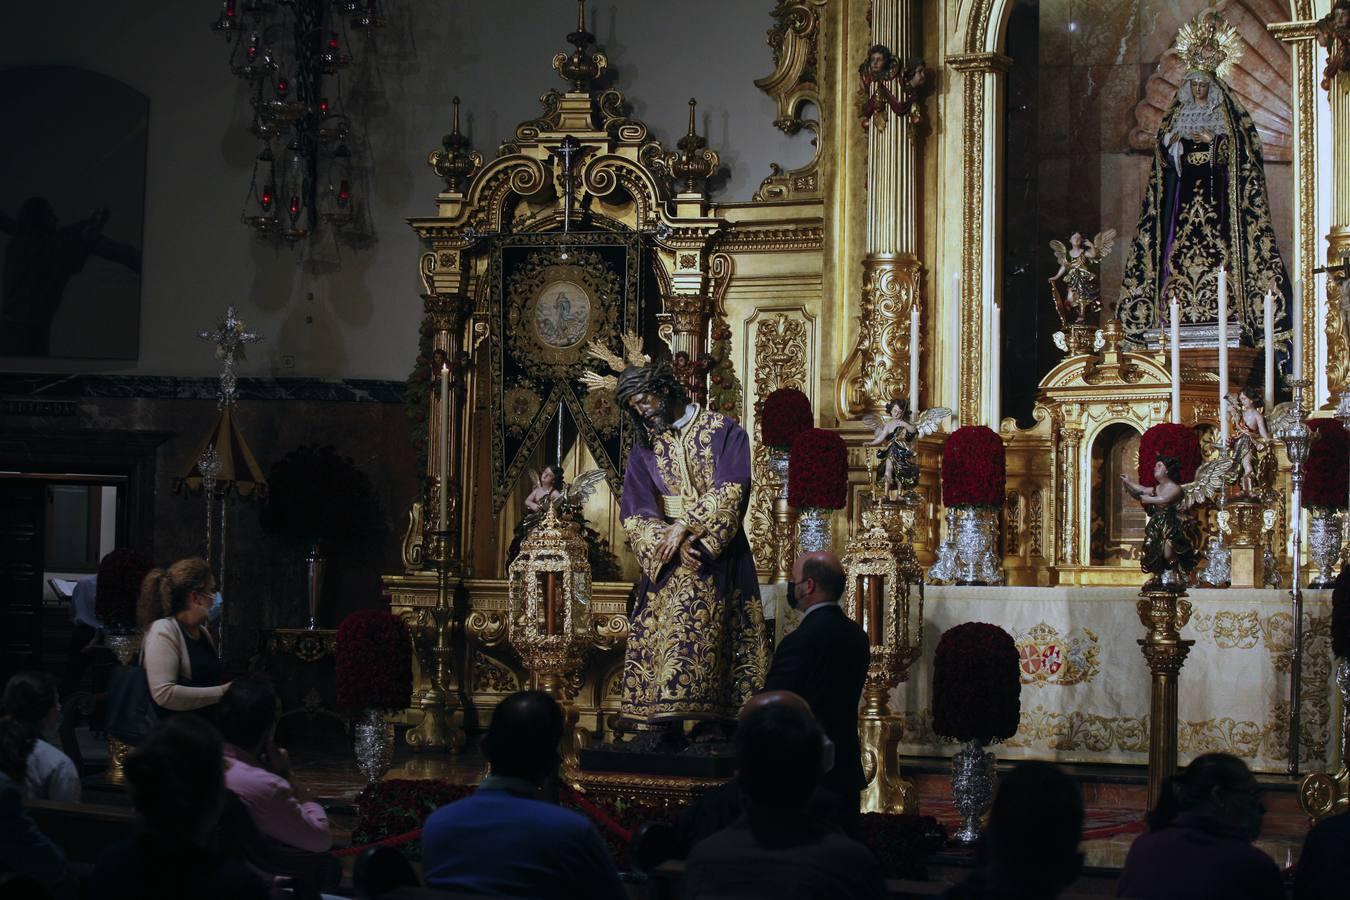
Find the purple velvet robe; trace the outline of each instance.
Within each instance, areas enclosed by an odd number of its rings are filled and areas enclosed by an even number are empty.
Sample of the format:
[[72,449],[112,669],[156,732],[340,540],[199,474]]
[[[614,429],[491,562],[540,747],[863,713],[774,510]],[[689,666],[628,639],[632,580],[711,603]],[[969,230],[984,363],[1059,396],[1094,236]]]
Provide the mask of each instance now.
[[[701,408],[682,430],[656,435],[650,449],[635,445],[628,455],[621,506],[621,520],[643,573],[632,613],[622,681],[621,716],[631,724],[652,725],[687,719],[734,719],[744,701],[761,687],[767,667],[762,610],[753,558],[742,524],[750,496],[750,459],[748,437],[736,421]],[[678,553],[662,567],[656,561],[656,551],[670,522],[683,521],[702,548],[704,561],[695,568],[684,565]]]

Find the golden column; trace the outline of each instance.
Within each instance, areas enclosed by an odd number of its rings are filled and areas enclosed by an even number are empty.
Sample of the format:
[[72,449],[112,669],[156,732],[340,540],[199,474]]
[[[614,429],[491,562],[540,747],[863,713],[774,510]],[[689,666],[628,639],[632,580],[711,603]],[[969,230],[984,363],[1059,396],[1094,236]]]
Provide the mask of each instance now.
[[[840,412],[851,417],[881,410],[886,399],[908,395],[909,372],[910,310],[917,306],[922,312],[921,281],[924,269],[917,256],[919,206],[915,134],[910,112],[896,113],[883,104],[867,124],[866,233],[859,329],[856,347],[845,362],[839,380]],[[919,51],[914,24],[916,4],[908,0],[877,0],[871,6],[870,46],[890,49],[899,74],[883,84],[899,100],[918,103],[909,93],[910,73],[904,64]]]
[[[422,632],[419,659],[431,682],[417,702],[423,713],[421,722],[406,734],[407,743],[415,749],[446,749],[456,753],[464,747],[465,736],[455,717],[457,681],[455,674],[453,643],[458,626],[454,599],[463,570],[461,543],[463,502],[459,475],[465,439],[464,404],[470,371],[469,357],[463,346],[464,326],[474,308],[471,298],[463,294],[443,295],[436,293],[434,282],[427,278],[429,292],[423,295],[427,322],[432,332],[432,357],[436,388],[429,392],[427,468],[429,496],[425,497],[421,560],[432,565],[437,573],[437,599],[428,613],[430,621],[417,623]],[[428,253],[423,261],[423,273],[457,262],[457,252]]]
[[1180,670],[1194,641],[1181,639],[1178,629],[1188,623],[1192,608],[1183,590],[1158,587],[1143,590],[1137,604],[1137,614],[1147,630],[1146,637],[1138,641],[1151,671],[1151,693],[1149,739],[1149,786],[1148,803],[1150,810],[1157,804],[1164,780],[1174,774],[1177,766],[1178,726],[1178,697],[1177,690]]

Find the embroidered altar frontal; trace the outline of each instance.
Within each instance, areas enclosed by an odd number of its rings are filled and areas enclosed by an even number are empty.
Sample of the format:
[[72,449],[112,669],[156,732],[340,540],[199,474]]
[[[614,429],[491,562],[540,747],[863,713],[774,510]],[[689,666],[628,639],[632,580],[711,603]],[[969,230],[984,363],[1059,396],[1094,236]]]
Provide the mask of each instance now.
[[[1019,649],[1022,685],[1020,726],[1016,737],[995,749],[1000,758],[1147,765],[1149,735],[1150,673],[1137,641],[1145,635],[1136,611],[1137,590],[1121,588],[992,588],[930,586],[926,590],[924,648],[908,679],[892,695],[892,709],[901,711],[901,755],[949,755],[955,747],[932,734],[931,696],[933,652],[943,631],[964,622],[981,621],[998,625],[1013,635]],[[1283,772],[1286,768],[1292,620],[1292,604],[1288,590],[1190,590],[1193,613],[1181,636],[1195,642],[1178,678],[1180,763],[1206,752],[1223,751],[1244,758],[1255,771]],[[1330,591],[1305,591],[1300,763],[1304,769],[1326,769],[1336,750],[1329,722],[1340,722],[1330,647]]]

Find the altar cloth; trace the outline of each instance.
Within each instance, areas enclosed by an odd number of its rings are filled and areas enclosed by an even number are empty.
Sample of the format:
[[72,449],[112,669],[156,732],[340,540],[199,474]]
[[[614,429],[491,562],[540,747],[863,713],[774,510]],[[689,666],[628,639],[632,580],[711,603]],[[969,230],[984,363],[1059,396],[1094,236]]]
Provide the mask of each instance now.
[[[1010,633],[1018,645],[1022,683],[1020,728],[1016,736],[995,748],[1000,758],[1082,763],[1147,764],[1151,673],[1137,641],[1146,634],[1136,611],[1138,589],[1099,587],[925,587],[924,648],[908,679],[893,690],[891,708],[899,715],[901,755],[950,755],[956,747],[932,733],[931,700],[933,654],[941,634],[957,624],[974,621],[996,624]],[[1205,752],[1220,751],[1236,754],[1259,772],[1285,772],[1287,763],[1290,651],[1292,647],[1292,602],[1289,590],[1194,590],[1188,594],[1194,613],[1180,635],[1195,642],[1179,675],[1179,756],[1182,764]],[[1328,769],[1338,752],[1340,704],[1334,683],[1330,638],[1331,591],[1305,591],[1300,760],[1303,771]]]

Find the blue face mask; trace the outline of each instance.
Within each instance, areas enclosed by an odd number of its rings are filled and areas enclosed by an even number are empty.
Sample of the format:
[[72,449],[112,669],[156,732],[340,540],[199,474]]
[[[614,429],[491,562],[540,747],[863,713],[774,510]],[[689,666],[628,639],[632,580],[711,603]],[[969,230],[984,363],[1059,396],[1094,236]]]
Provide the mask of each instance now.
[[212,605],[208,613],[208,623],[214,624],[220,620],[223,610],[223,596],[218,590],[214,595]]

